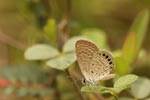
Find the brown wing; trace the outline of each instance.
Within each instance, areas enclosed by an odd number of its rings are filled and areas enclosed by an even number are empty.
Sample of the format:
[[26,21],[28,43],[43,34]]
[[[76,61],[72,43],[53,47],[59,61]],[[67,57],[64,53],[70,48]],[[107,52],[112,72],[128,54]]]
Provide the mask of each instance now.
[[91,67],[90,66],[90,71],[88,71],[92,73],[90,73],[94,79],[94,81],[105,80],[109,79],[115,76],[114,71],[114,60],[111,54],[107,51],[99,51],[99,52],[98,54],[94,54],[92,61],[90,65]]
[[113,73],[114,65],[114,60],[111,54],[107,51],[99,51],[99,50],[96,46],[96,45],[91,42],[84,40],[80,40],[76,42],[76,48],[77,60],[80,67],[82,73],[87,81],[90,81],[95,82],[101,80],[106,80],[111,78],[114,77],[115,74]]
[[91,66],[90,65],[92,60],[94,56],[94,55],[98,53],[98,49],[95,45],[94,43],[84,40],[79,40],[78,42],[77,40],[75,47],[76,45],[76,50],[77,60],[80,67],[80,69],[82,73],[86,80],[91,81],[89,80],[93,80],[93,78],[90,74],[89,71],[91,68],[90,69]]

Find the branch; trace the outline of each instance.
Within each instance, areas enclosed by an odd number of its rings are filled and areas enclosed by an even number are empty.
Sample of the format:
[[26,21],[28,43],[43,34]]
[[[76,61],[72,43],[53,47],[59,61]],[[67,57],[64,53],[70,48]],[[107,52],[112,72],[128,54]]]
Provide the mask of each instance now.
[[[58,34],[57,38],[58,44],[58,48],[61,50],[65,42],[68,38],[68,34],[66,33],[69,33],[69,22],[71,10],[71,0],[67,0],[67,7],[65,15],[63,17],[58,25]],[[75,91],[76,90],[78,94],[81,99],[82,100],[87,100],[85,98],[81,93],[78,87],[75,82],[72,78],[69,78],[71,82],[72,82],[74,87],[75,87]],[[69,71],[70,70],[66,69],[66,74],[67,72],[68,76],[71,76]]]
[[58,38],[57,36],[58,46],[61,51],[63,45],[66,41],[68,38],[68,34],[66,33],[69,33],[69,23],[71,12],[71,0],[67,0],[67,7],[65,15],[63,16],[59,24],[58,25]]
[[96,100],[104,100],[106,99],[102,96],[95,93],[92,94],[98,99]]
[[[77,85],[76,86],[76,82],[72,79],[74,78],[68,77],[73,84],[73,85],[75,88],[77,92],[81,99],[82,100],[86,100],[86,99],[80,91]],[[72,76],[71,75],[68,69],[67,68],[66,72],[68,76]]]
[[24,50],[27,46],[19,41],[18,41],[11,37],[0,31],[0,41],[13,47]]

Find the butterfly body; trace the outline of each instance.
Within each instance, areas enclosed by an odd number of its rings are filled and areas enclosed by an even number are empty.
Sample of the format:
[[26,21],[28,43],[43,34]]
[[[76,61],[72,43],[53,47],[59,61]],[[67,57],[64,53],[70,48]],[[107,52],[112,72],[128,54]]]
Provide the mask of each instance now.
[[86,40],[80,40],[76,42],[76,48],[77,60],[80,67],[80,69],[82,73],[85,78],[85,79],[84,83],[85,82],[92,84],[98,83],[98,81],[102,80],[106,80],[111,78],[115,76],[114,71],[113,73],[114,64],[114,60],[111,54],[107,51],[100,51],[95,44]]

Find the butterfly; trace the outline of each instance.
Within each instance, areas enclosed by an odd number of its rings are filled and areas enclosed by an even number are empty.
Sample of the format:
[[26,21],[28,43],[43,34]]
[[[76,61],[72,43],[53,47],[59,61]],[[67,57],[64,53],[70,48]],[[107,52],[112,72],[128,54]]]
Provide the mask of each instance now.
[[96,84],[101,80],[107,80],[113,78],[115,76],[114,69],[114,60],[112,54],[110,52],[103,50],[99,50],[97,46],[93,43],[89,41],[85,40],[78,40],[75,45],[76,51],[77,61],[79,65],[81,71],[85,79],[82,82],[85,84]]

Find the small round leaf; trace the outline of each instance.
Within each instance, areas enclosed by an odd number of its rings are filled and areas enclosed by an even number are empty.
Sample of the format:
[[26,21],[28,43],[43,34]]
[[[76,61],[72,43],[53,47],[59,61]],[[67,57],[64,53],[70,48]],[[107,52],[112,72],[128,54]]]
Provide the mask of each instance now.
[[121,77],[116,80],[114,84],[114,88],[123,87],[128,87],[128,85],[132,84],[134,82],[138,79],[138,76],[131,74],[127,75]]
[[17,95],[20,96],[26,96],[28,93],[28,89],[23,87],[19,88],[17,91]]
[[10,87],[6,87],[4,90],[4,93],[7,94],[11,94],[15,89],[16,88],[12,86],[8,86]]
[[54,68],[61,70],[64,70],[68,67],[75,62],[76,58],[76,57],[75,53],[69,53],[62,55],[48,61],[47,62],[46,64],[51,67]]
[[93,85],[94,86],[85,86],[81,88],[81,91],[84,92],[89,92],[102,93],[108,93],[112,94],[112,92],[111,88],[109,88],[101,86],[97,86]]
[[104,31],[100,30],[96,28],[88,28],[90,29],[86,29],[82,30],[81,34],[82,34],[86,37],[91,40],[100,48],[107,48],[108,44],[107,46],[107,37]]
[[43,60],[54,57],[58,55],[59,55],[59,54],[58,50],[54,48],[49,45],[43,44],[36,44],[38,45],[34,45],[26,50],[25,53],[25,59],[30,60]]
[[134,83],[131,85],[131,94],[135,97],[141,99],[142,99],[148,96],[149,94],[150,96],[150,80],[146,78],[142,77],[140,77],[139,80],[138,80]]
[[123,98],[119,98],[119,100],[134,100],[134,99],[126,97],[121,97]]

